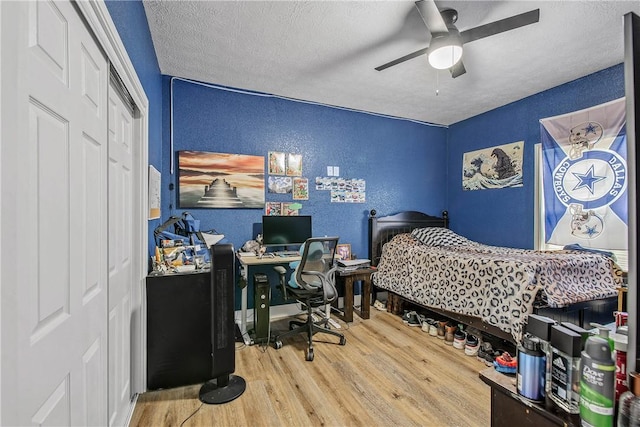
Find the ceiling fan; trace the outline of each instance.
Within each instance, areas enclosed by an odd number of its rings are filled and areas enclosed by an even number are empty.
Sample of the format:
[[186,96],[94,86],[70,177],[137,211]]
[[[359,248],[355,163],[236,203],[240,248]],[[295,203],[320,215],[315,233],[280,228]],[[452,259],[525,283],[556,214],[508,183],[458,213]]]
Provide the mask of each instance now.
[[463,44],[538,22],[539,18],[539,9],[537,9],[460,32],[455,26],[458,16],[457,10],[446,8],[440,11],[433,0],[419,0],[414,3],[432,36],[429,46],[377,67],[374,69],[381,71],[427,53],[430,65],[438,69],[449,69],[454,79],[466,72],[462,59]]

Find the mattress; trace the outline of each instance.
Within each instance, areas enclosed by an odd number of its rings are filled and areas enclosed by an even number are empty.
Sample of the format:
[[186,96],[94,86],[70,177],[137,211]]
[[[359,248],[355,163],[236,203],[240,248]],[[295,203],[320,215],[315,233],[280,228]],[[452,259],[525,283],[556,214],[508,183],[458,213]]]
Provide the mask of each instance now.
[[[512,335],[519,343],[528,314],[533,312],[536,295],[541,292],[550,307],[565,307],[574,303],[611,297],[617,294],[616,287],[620,285],[622,273],[612,259],[600,254],[576,251],[538,251],[489,246],[470,241],[445,228],[430,228],[397,235],[384,245],[381,259],[372,278],[373,284],[426,307],[433,307],[475,317]],[[428,230],[428,235],[422,230]]]

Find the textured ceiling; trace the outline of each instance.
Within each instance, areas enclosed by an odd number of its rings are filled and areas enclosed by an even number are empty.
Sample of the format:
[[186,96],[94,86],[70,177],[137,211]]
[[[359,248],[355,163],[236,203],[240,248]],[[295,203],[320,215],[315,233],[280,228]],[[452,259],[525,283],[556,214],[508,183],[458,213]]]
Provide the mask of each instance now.
[[623,62],[623,15],[631,11],[640,14],[640,1],[436,1],[439,8],[450,7],[458,10],[457,28],[461,31],[534,9],[540,8],[540,22],[466,44],[463,58],[467,73],[453,80],[447,70],[437,71],[429,66],[424,55],[380,72],[375,67],[424,47],[428,44],[430,37],[413,1],[159,1],[143,0],[161,72],[168,75],[308,101],[433,123],[448,125],[614,65]]

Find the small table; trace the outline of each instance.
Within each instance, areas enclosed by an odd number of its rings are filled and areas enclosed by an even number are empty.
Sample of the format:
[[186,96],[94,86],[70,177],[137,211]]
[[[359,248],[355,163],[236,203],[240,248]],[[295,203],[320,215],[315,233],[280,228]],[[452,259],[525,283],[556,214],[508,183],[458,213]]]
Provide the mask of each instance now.
[[517,394],[515,377],[511,377],[498,372],[493,368],[487,368],[479,373],[481,380],[491,387],[491,427],[510,427],[514,425],[537,427],[557,426],[572,427],[580,427],[580,416],[576,414],[568,414],[550,403],[547,407],[542,403],[535,403]]
[[[345,289],[344,296],[344,312],[337,312],[337,316],[346,322],[352,322],[354,309],[354,282],[361,281],[363,284],[361,292],[361,310],[355,309],[356,313],[363,319],[370,319],[371,291],[371,274],[376,270],[371,268],[361,268],[353,271],[336,271],[336,282],[338,285],[343,284]],[[337,301],[333,303],[337,306]]]

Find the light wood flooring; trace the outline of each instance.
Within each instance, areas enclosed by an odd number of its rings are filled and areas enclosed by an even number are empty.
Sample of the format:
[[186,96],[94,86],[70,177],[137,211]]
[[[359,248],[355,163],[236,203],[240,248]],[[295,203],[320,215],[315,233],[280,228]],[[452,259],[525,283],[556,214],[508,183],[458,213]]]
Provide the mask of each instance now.
[[[148,392],[139,396],[130,425],[135,426],[413,426],[490,426],[490,388],[479,379],[478,373],[486,368],[484,364],[415,327],[404,325],[399,316],[371,308],[371,319],[362,320],[355,315],[353,324],[340,323],[347,341],[345,346],[337,345],[338,338],[322,334],[315,335],[315,361],[305,362],[305,335],[289,338],[279,351],[272,347],[242,346],[236,350],[236,374],[246,379],[246,392],[234,401],[220,405],[202,404],[197,397],[201,384],[167,390]],[[287,325],[280,322],[273,328],[283,330]]]

